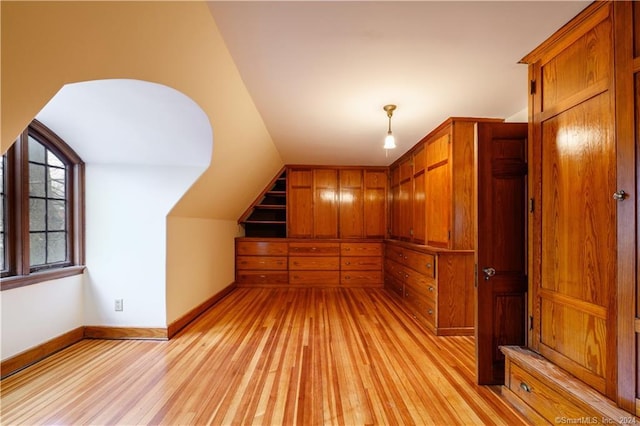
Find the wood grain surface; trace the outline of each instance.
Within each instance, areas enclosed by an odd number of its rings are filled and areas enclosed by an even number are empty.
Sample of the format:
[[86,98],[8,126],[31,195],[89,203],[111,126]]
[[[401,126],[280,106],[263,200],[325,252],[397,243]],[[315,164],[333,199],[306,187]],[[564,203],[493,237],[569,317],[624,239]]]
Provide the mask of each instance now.
[[469,337],[435,337],[413,322],[383,289],[293,289],[239,288],[169,341],[117,341],[85,340],[1,381],[2,424],[339,424],[347,425],[368,424],[523,424],[524,420],[493,389],[475,385],[473,339]]

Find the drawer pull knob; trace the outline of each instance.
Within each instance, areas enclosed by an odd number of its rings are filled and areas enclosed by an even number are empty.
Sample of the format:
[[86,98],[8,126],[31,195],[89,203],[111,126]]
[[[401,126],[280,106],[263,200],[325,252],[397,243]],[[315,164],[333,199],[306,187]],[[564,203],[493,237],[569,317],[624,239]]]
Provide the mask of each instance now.
[[429,286],[428,289],[429,292],[433,292],[434,290],[435,289],[431,286]]
[[432,266],[432,264],[431,263],[427,263],[426,266],[427,268],[431,268]]
[[350,261],[346,261],[345,263],[346,265],[350,265],[351,264]]
[[409,275],[407,274],[405,274],[405,278],[409,278]]
[[348,280],[352,278],[351,277],[347,275],[347,276],[344,277]]
[[345,251],[350,251],[350,248],[346,247],[348,248],[345,248]]
[[428,312],[429,315],[433,315],[433,310],[431,309],[429,309]]
[[266,278],[266,275],[260,275],[260,278]]
[[528,393],[532,392],[531,391],[531,389],[529,385],[524,382],[521,382],[520,384],[520,388],[524,391]]

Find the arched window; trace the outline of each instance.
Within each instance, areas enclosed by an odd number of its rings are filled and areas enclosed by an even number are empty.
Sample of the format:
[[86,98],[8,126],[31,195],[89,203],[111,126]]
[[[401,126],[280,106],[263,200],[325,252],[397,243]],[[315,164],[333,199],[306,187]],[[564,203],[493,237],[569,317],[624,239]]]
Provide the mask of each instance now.
[[78,155],[54,133],[35,119],[3,157],[0,172],[2,179],[2,209],[0,231],[2,290],[81,273],[84,262],[84,193],[84,164]]

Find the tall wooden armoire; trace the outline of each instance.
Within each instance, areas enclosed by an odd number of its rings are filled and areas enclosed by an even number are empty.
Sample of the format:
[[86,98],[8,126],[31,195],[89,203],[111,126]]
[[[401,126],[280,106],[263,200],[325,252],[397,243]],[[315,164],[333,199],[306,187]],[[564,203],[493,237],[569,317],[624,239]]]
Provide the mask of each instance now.
[[[544,418],[571,413],[571,404],[578,406],[594,395],[603,395],[603,410],[607,410],[607,400],[631,413],[639,414],[637,343],[640,339],[640,311],[637,297],[638,191],[637,179],[640,88],[640,2],[621,1],[594,3],[522,60],[529,65],[530,88],[529,183],[531,202],[529,229],[529,303],[530,319],[529,348],[585,386],[574,392],[570,381],[558,386],[550,377],[555,370],[550,368],[546,377],[523,358],[511,365],[511,382],[507,371],[506,387]],[[562,396],[571,390],[575,395],[559,401],[554,408],[545,407],[533,396],[534,388],[526,377],[542,388]]]

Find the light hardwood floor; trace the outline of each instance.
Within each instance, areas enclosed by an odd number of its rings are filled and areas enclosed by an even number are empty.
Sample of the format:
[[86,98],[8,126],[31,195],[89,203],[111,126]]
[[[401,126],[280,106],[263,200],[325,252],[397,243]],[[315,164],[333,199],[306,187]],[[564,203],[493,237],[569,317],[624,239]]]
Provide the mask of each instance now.
[[383,424],[451,425],[460,424],[523,424],[525,420],[490,388],[476,385],[474,381],[474,343],[471,337],[435,337],[408,318],[387,292],[381,289],[263,289],[239,288],[204,314],[171,341],[118,341],[84,340],[0,382],[1,424],[12,424],[209,424],[220,425],[329,424],[350,425]]

